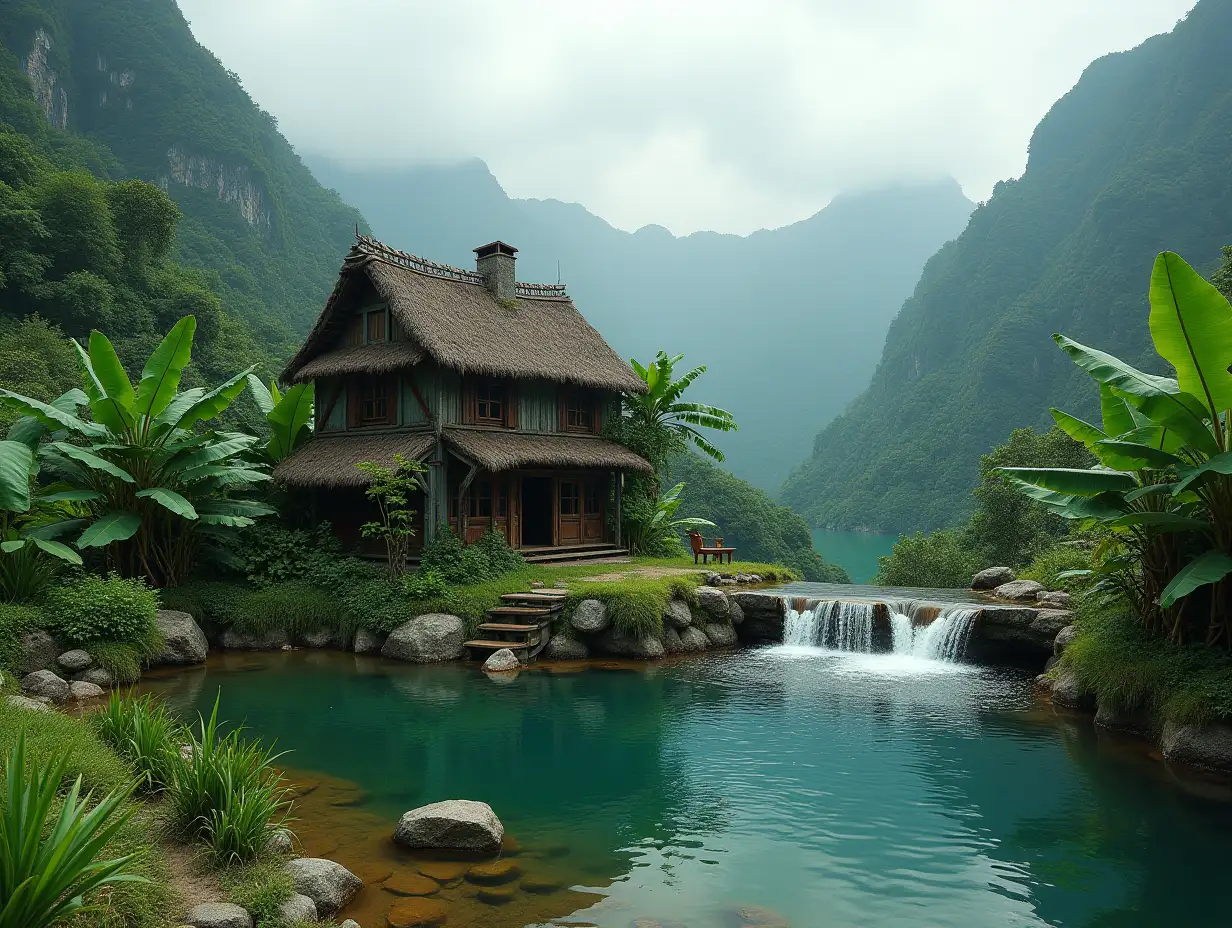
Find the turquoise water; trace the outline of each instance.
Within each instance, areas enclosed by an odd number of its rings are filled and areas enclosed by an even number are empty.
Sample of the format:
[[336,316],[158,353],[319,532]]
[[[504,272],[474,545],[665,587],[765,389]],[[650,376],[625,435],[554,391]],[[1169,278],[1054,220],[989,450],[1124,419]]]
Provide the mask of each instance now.
[[814,547],[826,562],[838,564],[846,569],[855,583],[870,583],[878,571],[878,558],[890,554],[893,546],[899,536],[891,534],[814,529],[812,534]]
[[[338,829],[386,856],[394,821],[405,809],[450,797],[489,801],[521,846],[521,867],[553,866],[576,891],[525,899],[506,908],[480,906],[466,884],[433,897],[449,910],[449,925],[524,926],[572,916],[572,923],[627,928],[643,917],[674,928],[739,928],[741,907],[766,907],[759,924],[817,928],[860,926],[1132,926],[1226,924],[1226,855],[1232,843],[1232,805],[1179,787],[1164,766],[1033,703],[1028,678],[1013,673],[877,655],[769,648],[649,666],[528,673],[497,683],[471,665],[410,666],[340,654],[306,652],[213,658],[208,668],[149,684],[179,707],[207,710],[220,686],[222,712],[293,752],[288,764],[351,781],[362,790],[338,812],[366,816]],[[375,912],[395,898],[373,886],[356,911],[364,928],[382,924]],[[336,840],[306,847],[358,869],[363,851]]]

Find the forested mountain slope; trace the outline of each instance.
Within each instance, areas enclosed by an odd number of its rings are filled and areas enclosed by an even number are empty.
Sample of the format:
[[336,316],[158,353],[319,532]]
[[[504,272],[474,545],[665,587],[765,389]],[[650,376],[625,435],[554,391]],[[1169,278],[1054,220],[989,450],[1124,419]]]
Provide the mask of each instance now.
[[319,313],[360,216],[317,182],[276,128],[275,119],[255,106],[238,81],[209,51],[198,44],[173,0],[11,0],[0,6],[0,124],[27,137],[61,169],[85,168],[104,180],[142,179],[163,187],[183,212],[169,255],[175,262],[204,270],[203,280],[220,299],[223,311],[250,329],[256,342],[276,356],[285,355]]
[[812,457],[786,482],[782,499],[817,525],[910,530],[948,525],[966,516],[980,456],[1020,426],[1050,424],[1046,411],[1051,404],[1092,415],[1094,389],[1048,338],[1057,330],[1144,367],[1151,366],[1146,293],[1152,257],[1163,248],[1178,251],[1199,268],[1213,269],[1222,245],[1232,240],[1232,85],[1228,51],[1232,44],[1232,0],[1202,0],[1172,33],[1151,38],[1132,51],[1110,55],[1090,65],[1075,88],[1053,106],[1034,132],[1027,169],[1020,179],[998,184],[991,199],[976,210],[963,234],[934,255],[892,326],[872,384],[844,413],[817,436]]
[[929,255],[961,231],[973,206],[953,180],[841,196],[812,217],[783,228],[741,236],[702,232],[678,238],[657,225],[630,233],[618,230],[577,204],[510,198],[481,161],[407,167],[345,166],[309,154],[305,157],[320,178],[365,212],[377,235],[398,246],[444,263],[470,266],[474,247],[497,237],[518,247],[518,276],[524,280],[556,281],[558,271],[583,312],[621,354],[647,361],[659,349],[685,353],[687,365],[706,364],[705,401],[733,410],[741,430],[723,437],[730,470],[760,487],[776,490],[791,467],[807,455],[813,435],[867,385],[891,319],[908,295]]

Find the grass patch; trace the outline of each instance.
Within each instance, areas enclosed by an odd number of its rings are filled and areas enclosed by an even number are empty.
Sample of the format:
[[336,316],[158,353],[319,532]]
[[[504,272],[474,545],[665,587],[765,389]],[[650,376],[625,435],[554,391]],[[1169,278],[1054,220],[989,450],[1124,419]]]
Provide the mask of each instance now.
[[269,855],[249,864],[224,867],[218,871],[219,882],[227,901],[241,906],[249,911],[258,926],[280,925],[280,907],[294,892],[292,878],[285,868],[285,859],[280,855]]
[[1200,646],[1178,646],[1146,637],[1136,622],[1127,612],[1085,601],[1079,605],[1077,620],[1080,634],[1065,650],[1061,665],[1073,671],[1083,686],[1095,695],[1100,704],[1126,711],[1146,711],[1161,721],[1182,724],[1204,724],[1216,721],[1232,722],[1232,655]]
[[1075,592],[1082,588],[1083,583],[1079,578],[1062,579],[1058,576],[1065,571],[1073,570],[1090,569],[1092,565],[1091,553],[1068,543],[1061,543],[1044,550],[1033,559],[1031,563],[1018,574],[1019,579],[1039,581],[1047,590],[1064,590]]
[[291,582],[248,591],[240,596],[234,607],[238,612],[231,624],[236,630],[260,635],[278,629],[284,629],[296,640],[304,634],[322,629],[331,629],[340,633],[344,640],[348,640],[358,626],[355,614],[346,608],[340,599],[326,590],[300,582]]
[[83,720],[56,712],[37,712],[13,706],[0,699],[0,755],[7,755],[16,742],[19,732],[25,730],[27,757],[47,761],[67,754],[68,769],[71,776],[83,775],[83,789],[91,789],[100,794],[125,787],[135,779],[134,771],[111,750]]
[[21,654],[21,639],[28,632],[42,626],[43,619],[41,611],[35,607],[11,604],[0,604],[0,668],[11,673],[18,673]]

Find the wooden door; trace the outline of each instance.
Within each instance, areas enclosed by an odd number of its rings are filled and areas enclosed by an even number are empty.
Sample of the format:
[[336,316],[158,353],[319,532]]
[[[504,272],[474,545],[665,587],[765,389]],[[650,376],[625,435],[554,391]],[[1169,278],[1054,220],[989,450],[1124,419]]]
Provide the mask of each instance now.
[[605,478],[593,477],[585,479],[582,504],[582,540],[586,543],[598,543],[603,541],[604,529],[603,504],[605,496],[604,490]]
[[563,545],[579,544],[581,540],[582,518],[581,512],[582,502],[582,481],[570,477],[558,479],[558,544]]

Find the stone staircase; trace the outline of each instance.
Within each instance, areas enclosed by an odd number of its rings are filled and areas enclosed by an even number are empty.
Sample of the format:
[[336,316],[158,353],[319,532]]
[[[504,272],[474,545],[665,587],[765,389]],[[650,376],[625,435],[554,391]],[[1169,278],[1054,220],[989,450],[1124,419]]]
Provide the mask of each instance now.
[[539,654],[547,644],[551,634],[551,625],[563,608],[568,591],[544,588],[527,592],[503,594],[501,606],[487,610],[487,621],[477,627],[481,637],[464,643],[473,658],[482,660],[495,651],[508,648],[524,663]]

